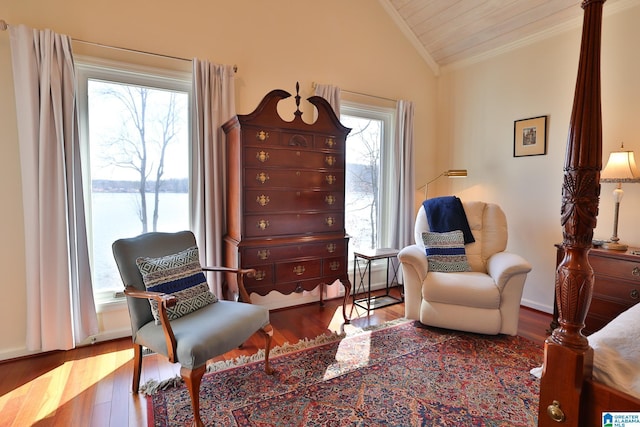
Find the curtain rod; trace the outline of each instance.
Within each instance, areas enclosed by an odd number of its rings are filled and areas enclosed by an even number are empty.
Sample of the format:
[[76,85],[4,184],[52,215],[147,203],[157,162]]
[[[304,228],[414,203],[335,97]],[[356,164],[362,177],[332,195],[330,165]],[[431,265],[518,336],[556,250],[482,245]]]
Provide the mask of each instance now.
[[[191,62],[193,60],[189,59],[175,56],[157,53],[134,49],[108,45],[103,44],[79,39],[72,38],[72,41],[105,48],[124,51],[131,52],[165,58],[183,61]],[[5,31],[7,30],[9,26],[5,20],[0,19],[0,30]],[[237,72],[238,66],[234,64],[233,69],[236,74]]]
[[[346,92],[347,93],[356,95],[370,97],[385,100],[396,103],[398,102],[397,100],[385,97],[374,95],[364,93],[360,92],[352,91],[344,89],[341,89],[342,92]],[[312,82],[312,88],[315,89],[318,83],[314,82]]]

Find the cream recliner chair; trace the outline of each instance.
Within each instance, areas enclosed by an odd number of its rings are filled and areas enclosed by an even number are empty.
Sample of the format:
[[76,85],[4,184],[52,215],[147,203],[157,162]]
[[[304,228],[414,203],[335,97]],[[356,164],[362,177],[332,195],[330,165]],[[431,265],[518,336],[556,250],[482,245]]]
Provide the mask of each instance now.
[[505,251],[507,244],[507,224],[505,215],[499,205],[477,201],[462,202],[475,242],[464,245],[471,272],[430,272],[423,242],[422,233],[429,230],[427,216],[423,207],[418,211],[414,232],[416,244],[403,248],[398,255],[402,267],[405,297],[405,314],[408,319],[419,320],[422,324],[444,328],[484,334],[500,334],[517,335],[520,303],[527,272],[531,271],[531,265],[521,256]]

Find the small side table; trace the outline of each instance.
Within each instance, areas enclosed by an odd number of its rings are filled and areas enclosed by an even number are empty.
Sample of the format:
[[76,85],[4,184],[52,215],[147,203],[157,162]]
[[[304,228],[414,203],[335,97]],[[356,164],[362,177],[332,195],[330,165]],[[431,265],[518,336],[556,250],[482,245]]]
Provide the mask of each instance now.
[[[399,263],[392,262],[391,259],[396,257],[399,252],[399,249],[387,248],[380,248],[380,249],[358,252],[354,252],[354,281],[356,285],[353,292],[353,305],[366,309],[367,311],[403,302],[403,298],[398,298],[390,295],[389,291],[391,286],[398,286],[398,275]],[[371,296],[371,270],[372,260],[387,259],[385,294],[377,296]],[[356,294],[366,293],[367,297],[356,300]],[[365,275],[368,279],[365,287]],[[391,280],[389,280],[391,271]]]

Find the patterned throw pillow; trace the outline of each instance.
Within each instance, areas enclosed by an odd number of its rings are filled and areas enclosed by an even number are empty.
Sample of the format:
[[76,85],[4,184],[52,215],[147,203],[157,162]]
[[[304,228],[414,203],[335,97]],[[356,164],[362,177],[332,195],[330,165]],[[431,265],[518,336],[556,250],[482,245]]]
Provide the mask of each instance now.
[[423,232],[422,236],[425,247],[428,263],[429,271],[442,272],[464,272],[471,271],[470,267],[468,263],[464,246],[464,236],[461,230],[441,233],[431,232]]
[[[172,294],[178,299],[176,305],[167,309],[168,320],[176,319],[217,301],[217,297],[210,291],[204,274],[199,261],[199,249],[195,246],[178,253],[157,258],[142,257],[137,259],[136,262],[143,278],[146,289],[150,291]],[[159,324],[159,314],[157,301],[150,300],[152,312],[157,324]]]

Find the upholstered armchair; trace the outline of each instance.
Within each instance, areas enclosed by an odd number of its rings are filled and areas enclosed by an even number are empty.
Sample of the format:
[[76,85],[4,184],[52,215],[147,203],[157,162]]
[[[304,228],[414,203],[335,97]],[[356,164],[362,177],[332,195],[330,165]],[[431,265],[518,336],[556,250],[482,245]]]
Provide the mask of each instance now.
[[405,314],[407,318],[418,320],[425,325],[484,334],[517,334],[521,296],[527,274],[532,266],[521,256],[505,251],[507,244],[507,221],[504,213],[498,205],[479,201],[461,202],[475,241],[464,245],[469,271],[452,272],[430,271],[423,239],[423,232],[429,232],[429,225],[424,207],[418,211],[414,231],[416,244],[403,248],[398,255],[402,267],[405,297]]
[[270,374],[274,372],[269,363],[269,355],[273,330],[269,322],[269,311],[264,307],[241,302],[219,300],[210,292],[203,271],[216,271],[237,275],[237,282],[243,301],[250,301],[243,284],[243,275],[255,273],[255,270],[239,270],[222,267],[201,267],[195,237],[189,230],[175,233],[151,232],[132,238],[120,239],[113,243],[113,253],[124,285],[131,321],[134,355],[132,391],[138,393],[142,364],[142,346],[146,347],[176,363],[181,365],[180,373],[189,391],[194,417],[193,426],[203,426],[200,414],[199,394],[201,382],[208,360],[238,347],[257,331],[265,337],[265,373]]

